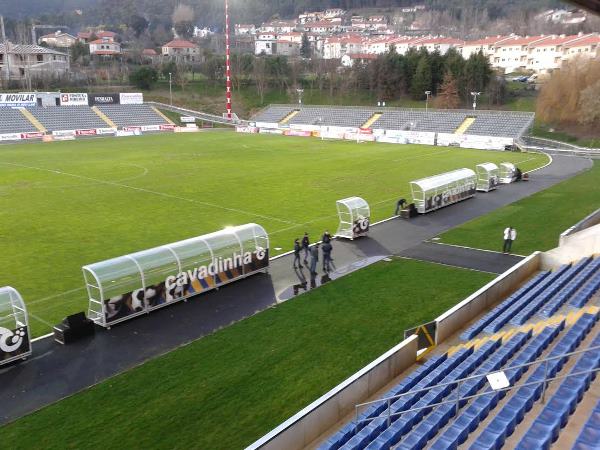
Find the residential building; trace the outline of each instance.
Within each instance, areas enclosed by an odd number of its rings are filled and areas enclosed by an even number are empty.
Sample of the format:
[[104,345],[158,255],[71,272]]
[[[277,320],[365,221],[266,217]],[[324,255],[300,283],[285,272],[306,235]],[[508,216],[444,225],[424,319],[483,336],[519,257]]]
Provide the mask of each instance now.
[[122,54],[121,45],[109,37],[104,37],[90,42],[89,45],[90,55],[95,56],[99,56],[107,58],[119,56]]
[[167,43],[162,46],[162,53],[163,57],[173,58],[177,61],[194,62],[199,62],[201,59],[201,50],[197,45],[189,41],[181,39],[176,39]]
[[276,40],[275,53],[280,56],[285,56],[292,57],[299,56],[300,52],[301,44],[297,42],[295,42],[284,40]]
[[416,45],[416,49],[425,48],[429,53],[433,53],[437,51],[442,54],[446,54],[450,48],[454,48],[460,51],[460,50],[464,44],[464,41],[452,38],[440,37],[430,37],[419,41]]
[[359,35],[345,35],[341,36],[334,36],[326,39],[323,45],[323,59],[339,59],[348,54],[354,54],[365,53],[364,49],[365,41],[363,37]]
[[597,32],[589,35],[580,37],[580,39],[574,40],[564,44],[563,61],[569,61],[576,57],[587,58],[600,58],[600,36]]
[[60,76],[66,75],[70,69],[70,62],[67,54],[56,50],[36,45],[29,45],[13,44],[8,41],[0,45],[0,75],[5,79],[9,78],[12,80],[23,80],[27,78],[40,78]]
[[314,33],[327,34],[331,34],[339,32],[342,28],[342,24],[341,19],[334,19],[330,20],[324,20],[315,22],[311,22],[304,25],[304,30],[308,32]]
[[490,61],[494,67],[506,73],[527,69],[527,60],[530,46],[540,42],[548,38],[547,36],[513,36],[508,39],[502,40],[494,45],[494,51]]
[[554,35],[548,37],[533,44],[529,48],[526,68],[537,73],[549,73],[560,68],[562,64],[563,60],[565,46],[585,39],[588,35],[572,35],[568,36],[562,35],[558,36]]
[[234,30],[235,35],[253,35],[255,34],[257,30],[255,25],[253,24],[235,24],[234,28],[235,32]]
[[506,40],[510,39],[510,36],[501,36],[497,35],[499,36],[487,37],[482,39],[471,41],[467,41],[463,43],[462,50],[462,55],[466,60],[473,54],[475,54],[481,51],[488,59],[494,54],[496,45]]
[[275,33],[261,33],[257,35],[255,42],[255,49],[254,51],[255,55],[272,55],[276,54],[276,50],[277,36]]
[[296,27],[296,20],[291,20],[289,21],[274,21],[262,24],[259,31],[262,33],[288,33],[294,31]]
[[51,47],[65,48],[69,48],[77,42],[77,37],[70,35],[72,34],[65,33],[59,30],[54,33],[49,34],[42,36],[38,39],[38,44],[45,44]]

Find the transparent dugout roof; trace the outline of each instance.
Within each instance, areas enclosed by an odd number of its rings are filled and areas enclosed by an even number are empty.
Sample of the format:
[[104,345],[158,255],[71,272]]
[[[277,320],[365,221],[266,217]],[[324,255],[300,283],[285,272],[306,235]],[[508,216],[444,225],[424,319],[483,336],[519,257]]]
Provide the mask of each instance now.
[[410,184],[424,192],[433,191],[441,187],[443,187],[453,183],[465,181],[474,180],[476,176],[475,172],[472,170],[467,168],[463,168],[457,170],[413,181]]
[[480,171],[485,172],[491,172],[496,171],[498,170],[498,166],[496,164],[488,162],[489,163],[484,163],[476,165],[476,169],[479,173]]
[[0,287],[0,327],[6,328],[11,330],[16,327],[28,325],[28,321],[26,309],[23,299],[16,289],[7,286],[7,287]]
[[164,280],[166,276],[192,269],[201,265],[210,263],[213,259],[227,254],[253,252],[259,249],[268,249],[269,245],[268,235],[262,226],[253,223],[234,227],[229,227],[220,231],[111,259],[82,267],[87,282],[94,291],[99,293],[97,300],[102,300],[127,293],[143,287],[151,286]]

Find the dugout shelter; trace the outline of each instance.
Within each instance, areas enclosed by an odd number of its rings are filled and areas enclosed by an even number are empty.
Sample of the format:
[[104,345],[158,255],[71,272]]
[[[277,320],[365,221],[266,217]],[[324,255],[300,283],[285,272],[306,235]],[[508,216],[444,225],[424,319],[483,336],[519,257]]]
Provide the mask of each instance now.
[[474,196],[476,191],[477,178],[476,174],[473,170],[466,168],[460,169],[429,177],[410,182],[413,201],[418,212],[422,214],[427,213]]
[[509,184],[517,180],[517,169],[515,165],[509,162],[505,162],[500,164],[499,171],[499,182],[502,184]]
[[499,182],[499,169],[497,165],[493,163],[487,162],[489,163],[483,163],[476,166],[477,182],[477,191],[488,192],[496,189]]
[[88,265],[82,268],[89,299],[89,318],[104,327],[123,321],[199,294],[259,272],[267,272],[269,263],[269,238],[267,232],[259,225],[253,223],[240,226],[229,227],[217,232]]
[[339,219],[339,223],[336,236],[347,238],[352,240],[359,237],[366,236],[368,233],[370,225],[370,208],[366,200],[360,197],[350,197],[336,201],[336,206]]
[[32,353],[31,348],[30,333],[27,310],[22,297],[16,289],[8,287],[0,287],[0,366],[19,359],[24,359]]

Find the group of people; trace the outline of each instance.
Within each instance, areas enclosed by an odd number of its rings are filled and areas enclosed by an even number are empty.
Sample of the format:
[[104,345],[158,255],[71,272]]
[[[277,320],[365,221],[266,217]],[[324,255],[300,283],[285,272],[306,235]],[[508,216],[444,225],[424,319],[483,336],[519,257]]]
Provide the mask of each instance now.
[[[331,255],[333,250],[331,234],[326,230],[321,238],[322,244],[317,243],[311,247],[308,233],[306,231],[302,239],[296,238],[294,242],[294,254],[293,267],[299,269],[303,267],[301,260],[301,254],[304,253],[304,257],[303,261],[305,267],[309,268],[311,274],[316,274],[319,260],[319,251],[321,248],[322,256],[323,271],[327,273],[330,272],[333,264],[333,260]],[[310,266],[309,263],[309,256],[310,258]]]

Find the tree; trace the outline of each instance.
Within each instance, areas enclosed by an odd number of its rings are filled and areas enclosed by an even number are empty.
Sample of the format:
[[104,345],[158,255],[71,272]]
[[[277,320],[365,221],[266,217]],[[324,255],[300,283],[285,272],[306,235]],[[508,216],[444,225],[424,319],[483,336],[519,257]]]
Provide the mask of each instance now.
[[146,66],[138,69],[131,73],[129,77],[130,82],[134,84],[137,87],[144,90],[150,90],[158,79],[158,74],[157,70],[151,67]]
[[482,92],[486,90],[493,72],[487,59],[480,50],[478,53],[470,55],[465,64],[463,75],[463,98],[469,98],[469,94],[473,91]]
[[504,77],[499,75],[495,75],[491,77],[488,87],[488,101],[490,105],[500,105],[504,103],[506,99],[506,81]]
[[128,22],[128,26],[133,29],[135,36],[138,37],[148,28],[149,22],[143,17],[138,15],[134,15],[129,18]]
[[304,58],[310,58],[311,56],[311,46],[306,33],[303,33],[302,38],[302,40],[300,50],[300,55]]
[[74,62],[82,62],[83,58],[89,55],[89,46],[79,41],[72,45],[70,49],[71,59]]
[[259,57],[254,59],[253,64],[253,73],[256,89],[260,97],[260,103],[263,104],[264,102],[264,95],[266,91],[267,83],[267,66],[265,58]]
[[449,70],[444,76],[444,78],[434,102],[436,108],[443,109],[455,109],[459,107],[460,103],[457,81]]
[[411,88],[411,94],[414,99],[422,99],[425,95],[425,91],[431,90],[432,82],[432,76],[431,67],[427,56],[422,56],[418,64],[412,81]]
[[600,80],[598,80],[581,91],[579,103],[579,107],[578,122],[584,125],[591,125],[600,126]]

